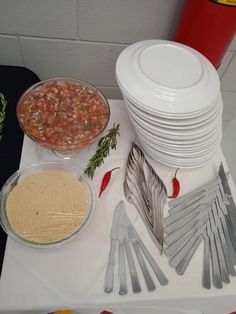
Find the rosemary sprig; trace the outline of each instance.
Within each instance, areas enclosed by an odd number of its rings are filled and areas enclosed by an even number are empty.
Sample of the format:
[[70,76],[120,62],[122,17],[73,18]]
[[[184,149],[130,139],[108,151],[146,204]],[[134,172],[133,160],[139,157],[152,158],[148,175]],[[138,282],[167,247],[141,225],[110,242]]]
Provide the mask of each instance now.
[[5,98],[3,93],[0,93],[0,142],[1,140],[3,135],[2,134],[4,126],[4,121],[6,116],[6,112],[7,100]]
[[107,134],[100,139],[97,145],[97,148],[95,154],[91,157],[87,166],[84,172],[90,179],[94,179],[93,178],[96,168],[100,167],[104,162],[104,160],[109,154],[111,149],[115,150],[117,145],[117,135],[121,135],[119,133],[119,124],[115,125],[114,123],[113,126],[110,130],[108,130]]

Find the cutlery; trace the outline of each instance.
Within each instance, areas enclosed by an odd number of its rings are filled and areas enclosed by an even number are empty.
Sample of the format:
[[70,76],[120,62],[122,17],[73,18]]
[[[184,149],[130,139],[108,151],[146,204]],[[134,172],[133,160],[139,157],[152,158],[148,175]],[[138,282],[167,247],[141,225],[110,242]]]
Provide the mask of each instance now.
[[230,204],[226,205],[228,212],[234,228],[233,227],[233,232],[236,238],[236,209],[233,198],[231,192],[228,182],[226,174],[224,170],[223,164],[221,163],[219,170],[219,176],[220,176],[224,192],[226,195]]
[[221,221],[218,215],[217,209],[217,205],[216,203],[212,205],[213,210],[212,215],[213,215],[216,228],[218,231],[218,241],[221,246],[222,250],[222,254],[225,260],[225,264],[227,274],[230,274],[231,276],[235,276],[236,274],[234,267],[229,250],[229,246],[227,244],[224,232],[222,226]]
[[156,287],[153,281],[149,271],[146,265],[144,260],[137,242],[134,236],[130,227],[128,227],[128,230],[129,242],[130,240],[132,244],[136,255],[142,272],[144,278],[148,291],[152,291],[156,289]]
[[[125,239],[125,230],[123,225],[119,222],[118,225],[118,234],[119,252],[119,294],[122,295],[126,294],[127,292],[126,270],[125,257],[125,247],[124,243]],[[118,207],[120,204],[119,202],[119,204]]]
[[138,293],[141,292],[141,288],[138,276],[134,262],[133,256],[130,245],[129,241],[126,238],[125,242],[125,246],[127,257],[130,274],[131,279],[132,289],[134,293]]
[[169,262],[171,266],[176,267],[178,266],[188,253],[191,249],[193,246],[195,249],[195,242],[197,241],[204,231],[206,227],[206,225],[204,225],[200,227],[189,240],[186,245],[183,246],[177,253],[177,254],[172,257]]
[[[123,221],[124,223],[127,227],[127,231],[128,239],[132,244],[139,257],[137,256],[138,260],[143,264],[144,259],[143,261],[142,253],[150,265],[154,272],[161,285],[165,285],[169,283],[167,278],[161,270],[157,263],[155,261],[146,247],[135,229],[131,223],[125,209],[124,203],[122,203],[123,211]],[[154,284],[149,282],[149,275],[146,275],[149,271],[144,270],[147,267],[143,267],[144,272],[145,274],[144,280],[148,282],[147,284],[151,289],[154,288]]]
[[[165,243],[166,243],[168,247],[174,243],[176,241],[184,236],[184,234],[193,228],[194,229],[200,227],[204,221],[206,221],[208,218],[208,211],[206,210],[204,211],[200,211],[195,218],[191,220],[186,224],[177,230],[174,231],[174,232],[167,234],[167,236],[165,238]],[[209,208],[208,209],[209,211]]]
[[[116,207],[113,217],[113,221],[110,236],[111,240],[109,257],[105,281],[104,292],[109,293],[113,291],[114,271],[115,259],[117,244],[118,241],[118,281],[119,283],[118,292],[121,296],[127,293],[126,260],[127,257],[129,272],[132,286],[132,290],[135,294],[141,292],[141,287],[133,256],[133,251],[136,256],[148,291],[152,291],[156,289],[156,286],[146,264],[146,260],[150,264],[161,285],[167,285],[168,280],[159,267],[143,243],[135,229],[131,223],[126,212],[125,206],[123,201],[120,201]],[[130,248],[132,244],[133,250]]]
[[136,143],[132,143],[132,146],[128,156],[125,178],[123,186],[126,199],[136,207],[154,243],[162,254],[163,248],[164,230],[163,223],[163,211],[167,197],[167,192],[164,184],[156,173],[151,165],[145,157],[144,153]]
[[218,255],[216,250],[215,241],[214,235],[211,229],[210,221],[208,219],[207,224],[207,235],[209,239],[210,244],[210,248],[212,265],[213,283],[213,285],[217,288],[222,288],[222,282],[221,277],[219,264]]
[[221,224],[223,231],[224,236],[225,236],[226,243],[227,249],[228,247],[230,257],[234,265],[236,265],[236,252],[233,246],[232,241],[230,236],[230,232],[228,226],[226,222],[226,219],[222,210],[220,206],[218,204],[217,208],[217,212],[220,219]]
[[202,241],[204,245],[202,281],[202,286],[208,289],[211,289],[211,281],[216,288],[222,288],[224,283],[230,283],[230,276],[236,276],[236,271],[234,265],[236,265],[236,208],[227,179],[228,175],[224,170],[222,162],[219,168],[218,176],[215,179],[191,192],[169,202],[169,216],[164,219],[165,229],[165,237],[164,241],[166,245],[165,253],[169,258],[170,265],[175,268],[176,272],[181,275],[186,271],[187,267],[199,246]]
[[195,190],[185,194],[186,195],[181,196],[176,199],[172,200],[168,203],[171,206],[169,207],[173,207],[185,202],[187,200],[188,200],[194,196],[201,194],[210,189],[216,186],[221,182],[221,178],[217,177],[216,178],[212,180],[206,184],[196,189]]
[[115,256],[117,243],[118,233],[117,221],[117,217],[119,214],[119,210],[117,206],[113,218],[112,228],[111,229],[110,236],[111,240],[109,257],[108,262],[107,270],[105,280],[105,286],[104,291],[107,293],[109,293],[113,291],[114,268],[115,264]]
[[181,275],[184,274],[185,271],[195,252],[199,246],[203,239],[203,238],[202,234],[199,234],[199,235],[194,243],[183,259],[181,261],[176,267],[176,272]]
[[168,247],[165,250],[165,254],[168,256],[173,256],[177,253],[178,249],[179,251],[194,234],[197,230],[199,230],[202,225],[205,224],[208,218],[208,214],[203,221],[198,220],[189,230],[188,228],[188,231],[177,238],[176,241],[172,242],[173,243],[168,243]]
[[210,267],[210,249],[209,238],[207,234],[206,229],[205,230],[203,234],[204,242],[204,250],[203,265],[202,282],[202,286],[206,288],[206,289],[210,289],[211,287]]
[[229,277],[226,264],[224,255],[220,240],[217,227],[216,226],[213,216],[213,214],[214,213],[210,212],[210,223],[213,236],[216,248],[217,256],[219,261],[219,265],[221,277],[223,282],[228,283],[229,283]]

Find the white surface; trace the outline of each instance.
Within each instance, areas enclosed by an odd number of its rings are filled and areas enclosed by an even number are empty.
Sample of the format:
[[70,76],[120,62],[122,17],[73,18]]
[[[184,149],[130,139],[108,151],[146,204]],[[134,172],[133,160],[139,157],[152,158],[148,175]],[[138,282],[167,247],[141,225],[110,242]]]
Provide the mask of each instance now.
[[[159,85],[175,89],[182,88],[186,88],[190,87],[200,81],[203,75],[203,68],[197,57],[187,50],[177,46],[172,45],[171,43],[167,44],[163,42],[163,44],[159,43],[146,48],[141,51],[138,57],[139,66],[144,75]],[[191,69],[191,72],[188,70]]]
[[[93,183],[96,191],[98,192],[101,180],[105,172],[115,166],[121,166],[120,171],[114,172],[109,185],[102,198],[98,200],[93,219],[81,235],[73,241],[58,249],[50,250],[39,250],[25,247],[8,239],[0,287],[0,312],[5,314],[8,310],[35,313],[45,312],[59,308],[79,308],[79,313],[83,313],[84,309],[92,309],[97,314],[100,310],[109,309],[118,314],[129,313],[134,313],[137,308],[148,314],[156,313],[175,314],[186,313],[191,310],[209,314],[217,314],[228,313],[236,309],[236,278],[231,278],[231,283],[224,286],[222,290],[214,289],[208,290],[201,288],[202,256],[202,246],[200,247],[183,276],[178,276],[169,265],[166,257],[159,254],[149,237],[141,221],[137,216],[135,208],[126,203],[127,210],[133,224],[161,268],[169,279],[169,285],[161,287],[156,279],[157,290],[151,293],[147,292],[143,280],[141,279],[143,289],[142,293],[135,295],[131,291],[125,296],[118,296],[117,291],[117,277],[115,281],[115,287],[114,292],[108,295],[103,292],[104,280],[110,243],[109,235],[114,209],[119,200],[124,198],[122,187],[127,156],[130,148],[130,141],[135,135],[127,114],[121,101],[111,101],[111,118],[109,128],[114,122],[119,123],[121,127],[117,150],[112,152],[106,160],[105,164],[97,170]],[[207,182],[216,175],[221,160],[225,160],[220,150],[215,159],[207,165],[199,169],[193,170],[180,170],[179,175],[183,194]],[[56,158],[52,155],[34,145],[29,139],[25,137],[21,165],[23,166],[38,159],[50,160]],[[171,180],[175,170],[149,160],[165,182],[169,193],[172,187]],[[96,148],[92,146],[88,151],[82,151],[75,159],[79,166],[83,167]],[[233,193],[236,188],[230,183]]]

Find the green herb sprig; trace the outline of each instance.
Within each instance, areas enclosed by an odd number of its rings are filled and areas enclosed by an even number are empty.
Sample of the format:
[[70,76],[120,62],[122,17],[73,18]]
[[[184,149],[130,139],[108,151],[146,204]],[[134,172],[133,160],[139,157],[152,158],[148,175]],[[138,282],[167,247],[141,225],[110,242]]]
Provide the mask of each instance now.
[[6,117],[6,112],[7,100],[5,98],[3,93],[0,93],[0,141],[1,141],[3,134],[2,136],[4,126],[4,122]]
[[115,125],[114,123],[113,126],[110,130],[108,130],[107,134],[100,139],[97,145],[97,148],[95,154],[91,157],[87,166],[84,172],[92,180],[96,169],[101,166],[104,162],[104,160],[110,153],[110,149],[115,150],[116,150],[117,142],[117,136],[119,136],[119,124]]

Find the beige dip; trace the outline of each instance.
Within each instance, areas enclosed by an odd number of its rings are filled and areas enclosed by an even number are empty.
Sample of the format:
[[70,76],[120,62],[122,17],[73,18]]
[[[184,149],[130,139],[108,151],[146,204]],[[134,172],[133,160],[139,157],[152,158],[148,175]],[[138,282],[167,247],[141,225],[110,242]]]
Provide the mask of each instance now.
[[63,171],[56,171],[52,170],[39,173],[30,176],[25,179],[14,188],[7,199],[6,206],[7,216],[14,232],[24,239],[37,243],[53,243],[64,239],[76,232],[86,218],[88,211],[88,195],[84,186],[73,176]]

